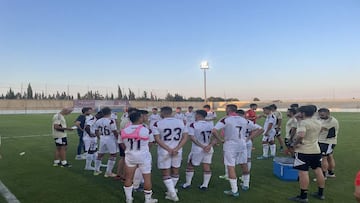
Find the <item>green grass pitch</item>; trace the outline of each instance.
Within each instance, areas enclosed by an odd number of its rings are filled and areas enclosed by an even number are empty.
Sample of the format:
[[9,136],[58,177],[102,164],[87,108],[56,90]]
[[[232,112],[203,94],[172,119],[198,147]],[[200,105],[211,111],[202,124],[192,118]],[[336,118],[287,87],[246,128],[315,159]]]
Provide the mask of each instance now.
[[[52,166],[54,146],[53,140],[50,136],[24,137],[18,136],[39,135],[46,135],[51,133],[51,121],[52,115],[48,114],[41,115],[0,115],[0,134],[3,138],[0,150],[2,157],[0,161],[0,179],[21,202],[46,202],[50,203],[63,202],[107,202],[124,202],[124,195],[121,182],[110,179],[106,179],[102,176],[93,176],[91,172],[83,170],[85,161],[74,160],[78,138],[74,131],[69,134],[68,160],[73,164],[73,168],[60,168]],[[257,156],[261,155],[262,150],[259,137],[255,142],[256,148],[253,152],[250,191],[240,192],[240,197],[236,198],[223,195],[223,190],[230,188],[228,181],[219,179],[218,176],[224,174],[224,167],[222,163],[222,147],[215,147],[212,169],[213,175],[207,192],[199,191],[196,187],[201,184],[202,178],[201,168],[197,168],[191,189],[183,190],[179,187],[185,180],[185,166],[190,146],[189,141],[184,150],[180,179],[178,184],[180,202],[192,203],[197,202],[215,203],[220,202],[266,202],[271,203],[288,202],[287,198],[298,194],[299,187],[297,182],[285,182],[278,179],[272,174],[272,160],[256,160]],[[310,197],[308,201],[313,202],[345,203],[354,202],[353,193],[353,181],[356,173],[360,168],[360,113],[332,113],[340,121],[340,132],[335,152],[337,178],[327,180],[325,192],[326,201],[319,201]],[[153,184],[154,198],[158,198],[160,202],[170,202],[164,199],[165,188],[159,171],[156,167],[156,159],[155,148],[153,148]],[[134,193],[135,202],[143,202],[143,193]],[[66,117],[69,126],[71,126],[77,115],[73,114]],[[309,192],[317,191],[316,183],[311,182]],[[5,202],[4,198],[0,197],[0,202]],[[22,157],[19,152],[26,152]],[[224,114],[219,112],[218,118]],[[311,178],[315,175],[310,172]],[[283,129],[286,121],[284,118]]]

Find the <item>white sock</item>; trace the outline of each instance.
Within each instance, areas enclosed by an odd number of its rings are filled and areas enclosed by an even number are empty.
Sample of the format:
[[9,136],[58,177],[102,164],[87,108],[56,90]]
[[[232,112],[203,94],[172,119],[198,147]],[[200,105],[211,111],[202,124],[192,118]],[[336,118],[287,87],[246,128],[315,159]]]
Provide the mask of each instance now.
[[90,168],[91,166],[91,165],[93,158],[93,154],[86,154],[86,161],[85,168]]
[[152,190],[144,190],[145,200],[151,200],[152,198]]
[[142,174],[140,169],[138,167],[135,171],[135,172],[133,180],[133,184],[134,188],[139,188],[142,178]]
[[268,157],[269,145],[270,144],[263,144],[263,155],[264,157]]
[[164,183],[167,188],[167,191],[171,194],[177,193],[175,191],[174,183],[172,179],[171,178],[169,179],[163,180]]
[[247,163],[248,169],[249,172],[251,169],[251,161],[248,161]]
[[276,152],[276,144],[272,144],[271,146],[270,144],[270,148],[271,156],[275,156]]
[[123,189],[124,187],[124,191],[126,199],[132,199],[132,196],[133,186],[127,187],[124,186]]
[[95,162],[95,171],[100,171],[101,161],[101,160],[96,159]]
[[231,191],[234,193],[238,192],[237,179],[229,179],[230,184],[231,188]]
[[225,176],[228,177],[228,168],[225,164]]
[[60,162],[60,160],[54,160],[54,164],[59,164]]
[[242,175],[242,179],[243,183],[244,186],[249,187],[250,178],[250,174],[244,174],[246,175]]
[[192,179],[194,175],[194,171],[190,171],[192,172],[186,172],[186,183],[185,184],[189,186],[191,185]]
[[204,173],[203,176],[203,182],[202,186],[204,187],[208,187],[208,185],[212,175],[211,173]]
[[115,165],[115,161],[113,160],[108,160],[107,165],[106,173],[111,174],[114,166]]
[[172,177],[172,182],[173,180],[174,187],[176,187],[176,185],[179,179],[179,177]]
[[96,152],[94,153],[93,154],[93,159],[94,163],[97,158],[98,157],[98,153]]
[[66,160],[62,160],[61,163],[62,165],[66,165],[67,163],[67,161]]

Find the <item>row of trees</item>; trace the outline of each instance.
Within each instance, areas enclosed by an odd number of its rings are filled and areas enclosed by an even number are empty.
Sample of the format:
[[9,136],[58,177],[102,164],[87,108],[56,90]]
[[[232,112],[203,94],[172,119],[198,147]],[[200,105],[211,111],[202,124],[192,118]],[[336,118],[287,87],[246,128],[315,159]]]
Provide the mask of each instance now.
[[[79,91],[76,96],[76,99],[83,100],[93,100],[91,99],[100,100],[116,100],[114,99],[123,100],[128,100],[151,101],[158,101],[162,100],[169,101],[204,101],[204,99],[200,97],[192,97],[186,98],[178,93],[172,94],[168,92],[164,99],[159,98],[151,92],[143,91],[142,95],[136,96],[134,92],[129,88],[127,92],[123,92],[120,86],[118,86],[116,96],[112,93],[104,95],[97,91],[93,91],[91,90],[82,95]],[[44,100],[48,99],[53,100],[71,100],[75,99],[74,96],[68,93],[64,92],[56,92],[56,94],[48,94],[47,96],[44,92],[38,93],[40,92],[34,92],[30,84],[29,83],[26,92],[15,92],[11,87],[4,96],[4,94],[0,95],[0,99],[31,99]],[[221,101],[240,101],[236,98],[232,98],[226,99],[219,97],[209,97],[208,101],[216,102]]]

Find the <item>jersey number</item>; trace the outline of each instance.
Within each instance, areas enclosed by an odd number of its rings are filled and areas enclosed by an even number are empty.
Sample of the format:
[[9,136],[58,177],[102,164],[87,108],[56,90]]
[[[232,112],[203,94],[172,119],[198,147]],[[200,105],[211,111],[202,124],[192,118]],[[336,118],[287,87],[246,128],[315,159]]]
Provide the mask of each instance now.
[[173,129],[167,128],[165,129],[164,130],[164,141],[170,141],[173,139],[169,136],[171,136],[173,131],[175,131],[176,135],[176,136],[173,137],[174,140],[179,141],[181,136],[181,132],[182,132],[181,128],[176,128],[172,130]]
[[134,142],[137,143],[137,150],[140,150],[140,140],[136,141],[133,140],[135,139],[128,139],[128,142],[130,142],[130,150],[133,150],[134,146]]
[[235,127],[239,129],[239,137],[241,140],[241,134],[242,126],[237,126]]
[[210,138],[211,131],[202,131],[201,133],[202,137],[203,135],[204,143],[207,143],[207,140],[211,139]]
[[100,131],[101,135],[106,135],[107,136],[111,134],[111,131],[106,127],[108,126],[101,127],[103,126],[99,126],[98,129]]

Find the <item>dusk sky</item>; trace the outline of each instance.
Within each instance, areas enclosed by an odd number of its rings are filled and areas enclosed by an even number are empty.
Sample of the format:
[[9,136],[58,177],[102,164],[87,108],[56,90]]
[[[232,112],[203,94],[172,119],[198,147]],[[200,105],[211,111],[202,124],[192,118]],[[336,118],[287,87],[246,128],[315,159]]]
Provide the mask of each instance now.
[[257,97],[264,99],[335,98],[360,98],[360,0],[177,0],[59,0],[33,0],[29,1],[11,0],[0,0],[0,68],[1,72],[0,93],[5,94],[11,86],[15,91],[25,90],[28,83],[32,84],[34,90],[38,92],[45,91],[49,93],[68,90],[75,96],[77,91],[83,95],[88,90],[116,93],[117,85],[125,89],[131,88],[137,94],[145,90],[163,98],[166,93],[179,93],[187,97],[203,97],[203,74],[199,67],[202,60],[208,60],[211,68],[207,71],[208,87],[207,96],[235,97],[245,101]]

